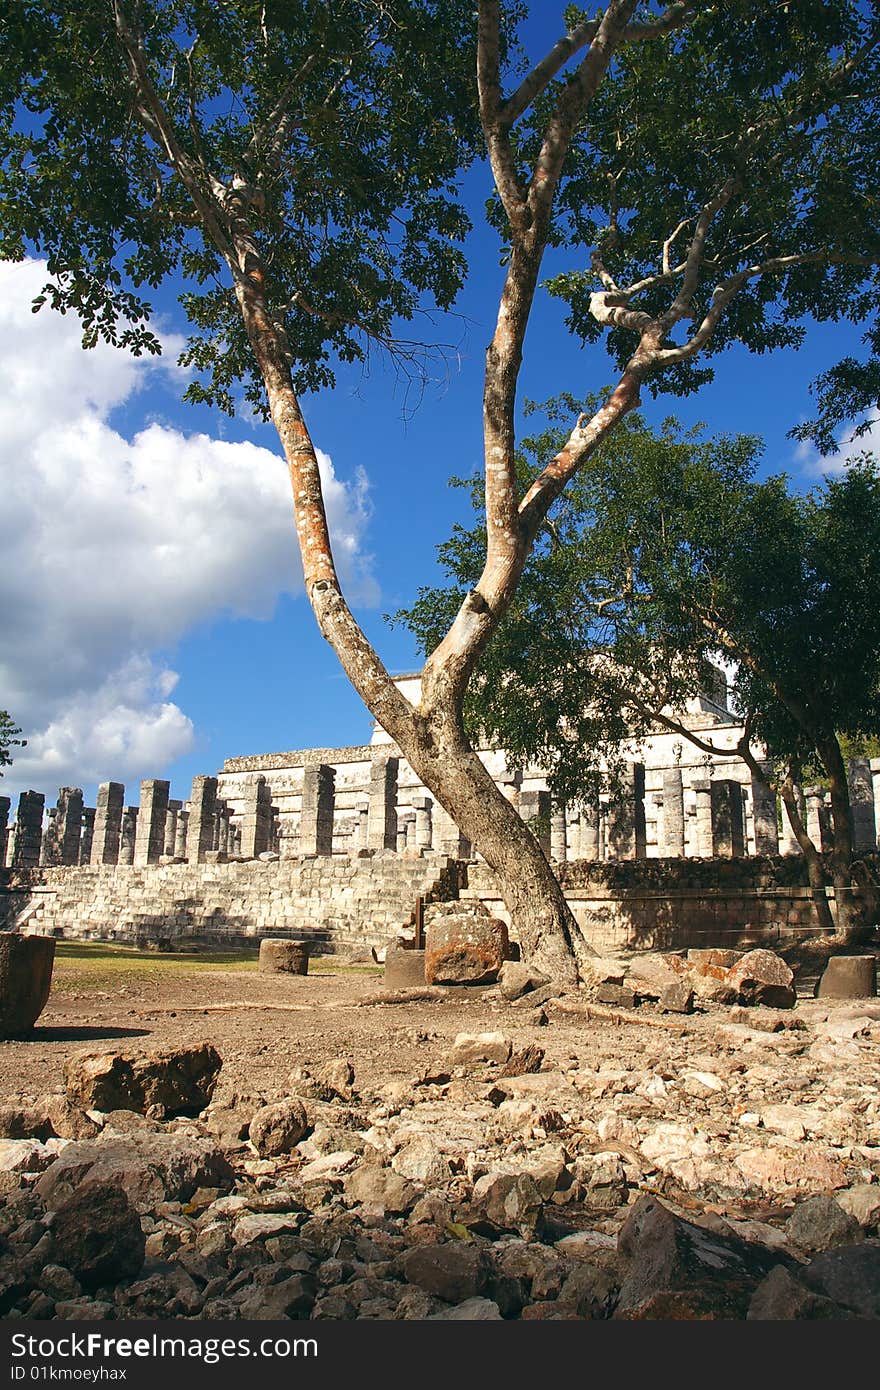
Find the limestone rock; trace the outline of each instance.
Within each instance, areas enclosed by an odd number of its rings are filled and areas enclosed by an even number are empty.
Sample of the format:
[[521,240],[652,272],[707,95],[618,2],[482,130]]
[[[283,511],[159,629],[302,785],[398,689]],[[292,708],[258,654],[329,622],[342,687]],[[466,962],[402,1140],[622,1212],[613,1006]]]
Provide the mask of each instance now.
[[860,1239],[862,1234],[858,1221],[850,1215],[831,1197],[824,1195],[814,1195],[798,1205],[786,1225],[786,1233],[791,1241],[805,1250],[823,1251],[833,1246],[851,1244]]
[[261,1158],[276,1157],[290,1152],[306,1133],[308,1124],[305,1108],[300,1100],[293,1097],[259,1108],[249,1124],[248,1137]]
[[841,1246],[825,1251],[799,1272],[799,1277],[814,1290],[830,1298],[861,1317],[875,1319],[880,1318],[880,1240],[871,1239],[857,1245]]
[[509,951],[509,937],[504,921],[469,912],[442,916],[428,927],[426,935],[425,960],[425,979],[428,984],[487,984],[496,980]]
[[688,1014],[693,1011],[694,991],[685,980],[681,979],[667,986],[662,992],[659,998],[659,1004],[665,1011]]
[[119,1138],[103,1136],[97,1140],[70,1143],[37,1183],[35,1190],[51,1210],[65,1199],[85,1180],[106,1182],[123,1190],[139,1211],[148,1211],[158,1203],[169,1200],[187,1201],[199,1187],[216,1187],[228,1192],[234,1183],[234,1174],[221,1150],[211,1140],[148,1132]]
[[112,1111],[118,1109],[144,1113],[152,1106],[161,1107],[166,1114],[199,1113],[210,1101],[222,1063],[219,1053],[210,1043],[203,1043],[144,1054],[130,1053],[89,1053],[76,1055],[65,1065],[64,1074],[68,1098],[72,1104],[82,1110]]
[[135,1277],[143,1267],[145,1252],[145,1237],[138,1214],[125,1193],[116,1183],[89,1181],[79,1186],[56,1210],[52,1230],[55,1246],[63,1258],[65,1266],[87,1290]]
[[483,1204],[488,1219],[500,1228],[525,1233],[534,1232],[543,1206],[543,1198],[533,1176],[526,1172],[515,1173],[503,1172],[486,1175],[476,1183],[474,1189],[474,1201]]
[[404,1213],[412,1207],[417,1199],[418,1192],[414,1185],[392,1169],[370,1164],[363,1164],[346,1178],[344,1186],[345,1195],[348,1200],[370,1207],[375,1207],[387,1213]]
[[449,1163],[433,1140],[427,1135],[417,1135],[407,1142],[392,1158],[392,1169],[403,1177],[419,1183],[426,1188],[442,1187],[448,1182],[451,1175]]
[[840,999],[874,997],[877,992],[877,969],[875,956],[835,956],[829,960],[818,985],[817,993],[819,998]]
[[806,1287],[783,1266],[777,1265],[758,1286],[752,1296],[746,1316],[748,1320],[770,1320],[777,1321],[831,1319],[847,1318],[853,1316],[838,1304]]
[[771,1008],[792,1008],[797,1000],[793,984],[793,973],[782,958],[772,951],[759,948],[746,953],[725,973],[724,982],[735,990],[740,1002],[749,1005],[765,1005]]
[[240,1304],[240,1314],[243,1319],[258,1321],[276,1321],[284,1319],[304,1319],[309,1317],[315,1303],[317,1291],[317,1282],[314,1275],[307,1273],[297,1273],[272,1285],[255,1288]]
[[498,977],[501,990],[502,998],[509,1002],[515,1001],[527,993],[548,982],[549,978],[546,974],[522,962],[507,960],[502,966]]
[[501,1320],[502,1316],[499,1306],[495,1301],[482,1297],[474,1297],[465,1300],[453,1307],[431,1315],[428,1320],[453,1320],[474,1321]]
[[42,1173],[55,1157],[54,1152],[46,1147],[44,1143],[36,1139],[22,1139],[0,1140],[0,1173]]
[[861,1227],[869,1231],[876,1231],[880,1223],[880,1185],[862,1183],[840,1193],[836,1200],[841,1208],[855,1219]]
[[626,1271],[614,1317],[632,1319],[657,1318],[694,1319],[744,1317],[754,1290],[774,1265],[781,1263],[779,1251],[769,1251],[756,1244],[711,1232],[677,1217],[654,1197],[640,1197],[620,1231],[617,1248],[626,1262]]
[[482,1294],[488,1275],[487,1263],[481,1251],[473,1243],[449,1242],[442,1244],[429,1244],[407,1250],[402,1259],[402,1271],[406,1280],[449,1303],[458,1304]]
[[512,1053],[512,1043],[500,1032],[488,1032],[479,1034],[459,1033],[454,1040],[450,1056],[450,1060],[453,1065],[466,1065],[472,1063],[487,1062],[506,1063]]

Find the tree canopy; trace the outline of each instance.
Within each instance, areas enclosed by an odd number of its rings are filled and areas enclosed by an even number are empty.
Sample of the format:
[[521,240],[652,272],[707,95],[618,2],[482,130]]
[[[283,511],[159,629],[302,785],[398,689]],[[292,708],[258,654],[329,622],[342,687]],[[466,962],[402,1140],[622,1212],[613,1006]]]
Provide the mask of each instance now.
[[22,731],[16,724],[7,711],[0,709],[0,777],[4,776],[1,768],[11,765],[13,758],[9,750],[14,747],[25,747],[27,741],[18,737]]

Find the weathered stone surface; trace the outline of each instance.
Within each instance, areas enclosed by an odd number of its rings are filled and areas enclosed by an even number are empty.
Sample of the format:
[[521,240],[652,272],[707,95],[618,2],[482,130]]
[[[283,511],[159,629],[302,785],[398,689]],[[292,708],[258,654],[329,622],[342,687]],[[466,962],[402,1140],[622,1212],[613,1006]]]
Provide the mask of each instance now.
[[502,997],[510,1003],[528,992],[548,982],[548,975],[528,965],[517,961],[504,961],[498,976]]
[[425,979],[428,984],[485,984],[495,981],[508,953],[509,941],[506,924],[500,920],[469,912],[444,916],[427,928],[425,955]]
[[240,1303],[240,1312],[242,1319],[260,1321],[275,1321],[283,1319],[308,1319],[315,1303],[317,1292],[317,1281],[314,1275],[309,1273],[298,1273],[271,1285],[257,1288]]
[[786,1233],[790,1240],[803,1249],[813,1251],[823,1251],[833,1246],[849,1244],[861,1239],[862,1233],[858,1221],[850,1215],[831,1197],[821,1194],[809,1198],[797,1206],[786,1227]]
[[115,1183],[87,1180],[56,1208],[52,1229],[55,1245],[65,1264],[85,1288],[92,1289],[134,1277],[144,1264],[145,1238],[138,1214],[125,1192]]
[[875,1232],[880,1224],[880,1184],[861,1183],[839,1194],[837,1201],[840,1207],[855,1219],[863,1229]]
[[871,1239],[857,1245],[843,1246],[828,1250],[819,1255],[808,1265],[798,1272],[798,1277],[813,1289],[851,1310],[860,1317],[876,1319],[880,1317],[880,1240]]
[[425,950],[408,949],[395,945],[389,945],[386,951],[384,966],[384,979],[387,987],[396,989],[400,988],[417,987],[425,984]]
[[413,1136],[392,1158],[392,1169],[405,1178],[419,1183],[426,1188],[440,1187],[449,1181],[451,1174],[449,1163],[435,1142],[427,1134]]
[[0,935],[0,1039],[9,1038],[30,1032],[46,1005],[50,992],[55,950],[55,940],[45,936],[29,936],[3,931]]
[[478,1034],[459,1033],[454,1040],[449,1058],[453,1064],[462,1065],[487,1061],[504,1064],[509,1058],[512,1050],[512,1043],[502,1033],[497,1031]]
[[835,1302],[807,1288],[782,1265],[777,1265],[758,1286],[752,1296],[746,1316],[748,1320],[792,1320],[843,1319],[853,1316]]
[[876,957],[872,956],[836,956],[829,960],[818,985],[818,997],[832,999],[875,997],[877,992],[877,974]]
[[274,1157],[290,1152],[303,1137],[308,1129],[306,1110],[301,1101],[295,1098],[289,1098],[273,1104],[261,1107],[252,1118],[248,1131],[248,1138],[262,1158]]
[[457,1304],[479,1296],[486,1285],[488,1274],[488,1265],[481,1251],[474,1244],[462,1242],[451,1242],[442,1244],[431,1244],[408,1250],[400,1261],[405,1279],[449,1303]]
[[502,1320],[502,1315],[499,1306],[495,1301],[481,1296],[467,1299],[453,1307],[431,1315],[428,1320],[452,1320],[473,1321]]
[[210,1101],[222,1063],[219,1053],[209,1042],[145,1054],[131,1053],[86,1053],[71,1058],[64,1070],[67,1093],[72,1104],[83,1110],[132,1110],[143,1113],[152,1106],[159,1106],[168,1115],[200,1112]]
[[417,1200],[418,1192],[414,1185],[392,1169],[370,1164],[363,1164],[346,1178],[344,1188],[347,1200],[390,1213],[402,1213],[408,1211]]
[[659,998],[660,1007],[667,1011],[686,1014],[693,1012],[694,996],[694,990],[683,980],[679,980],[664,989]]
[[309,947],[307,943],[297,942],[282,938],[264,937],[260,943],[259,960],[259,972],[267,974],[281,974],[308,975]]
[[762,1148],[750,1148],[739,1153],[734,1160],[734,1166],[749,1183],[769,1193],[779,1194],[791,1190],[833,1189],[846,1187],[848,1180],[845,1168],[841,1162],[814,1148],[799,1151],[790,1149]]
[[767,1250],[755,1244],[709,1231],[677,1217],[652,1196],[640,1198],[621,1229],[617,1248],[626,1261],[626,1271],[614,1317],[619,1318],[657,1318],[694,1319],[744,1317],[755,1288],[774,1265],[780,1262],[779,1252]]
[[765,1005],[771,1008],[792,1008],[796,1001],[796,993],[793,987],[793,973],[782,958],[769,950],[757,949],[744,954],[726,973],[724,982],[735,990],[740,1002],[750,1005]]
[[653,954],[646,954],[631,961],[625,978],[625,984],[638,994],[651,998],[658,998],[668,989],[680,983],[685,965],[678,957]]
[[36,1139],[23,1138],[19,1139],[0,1140],[0,1173],[34,1173],[41,1172],[52,1162],[55,1155],[44,1143]]
[[211,1140],[145,1132],[121,1138],[102,1137],[91,1142],[71,1142],[40,1179],[35,1190],[51,1209],[64,1200],[85,1180],[107,1182],[122,1189],[141,1212],[165,1200],[187,1201],[199,1187],[216,1187],[228,1192],[234,1183],[234,1174],[221,1150]]
[[613,959],[596,956],[579,962],[579,970],[584,986],[590,988],[598,987],[605,984],[618,986],[622,984],[627,972],[627,965],[623,962]]
[[540,1215],[544,1200],[532,1174],[525,1172],[514,1173],[502,1172],[487,1175],[476,1183],[474,1189],[474,1200],[482,1204],[490,1221],[500,1228],[524,1233],[533,1232]]

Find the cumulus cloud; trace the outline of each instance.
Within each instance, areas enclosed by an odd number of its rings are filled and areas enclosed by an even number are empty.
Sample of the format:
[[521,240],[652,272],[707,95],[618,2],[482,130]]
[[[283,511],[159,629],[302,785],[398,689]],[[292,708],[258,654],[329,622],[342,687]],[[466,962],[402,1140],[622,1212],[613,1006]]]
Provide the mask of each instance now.
[[842,473],[850,462],[868,451],[880,455],[880,412],[874,410],[869,417],[869,428],[856,437],[852,429],[841,432],[838,437],[839,452],[828,457],[821,456],[812,445],[805,443],[798,446],[795,456],[799,464],[808,475],[816,476]]
[[[48,278],[42,263],[0,264],[0,473],[2,480],[0,539],[5,592],[0,610],[0,704],[28,729],[28,747],[15,753],[15,783],[51,793],[60,783],[154,776],[193,745],[195,731],[187,714],[170,699],[177,677],[160,655],[197,625],[227,615],[268,620],[280,596],[302,593],[302,571],[292,523],[288,476],[282,457],[251,442],[233,443],[153,422],[129,436],[115,424],[114,413],[160,374],[179,372],[164,360],[135,359],[104,344],[83,353],[78,323],[47,310],[32,315],[29,304]],[[336,478],[330,457],[319,453],[330,525],[343,578],[356,601],[371,603],[378,597],[362,541],[369,516],[366,479],[361,472],[351,484]],[[0,787],[10,790],[9,772]]]

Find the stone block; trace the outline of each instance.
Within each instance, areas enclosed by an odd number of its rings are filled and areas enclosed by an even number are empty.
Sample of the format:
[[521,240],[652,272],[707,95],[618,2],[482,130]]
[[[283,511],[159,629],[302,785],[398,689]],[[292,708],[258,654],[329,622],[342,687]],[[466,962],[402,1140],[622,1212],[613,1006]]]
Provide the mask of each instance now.
[[307,975],[309,960],[309,943],[292,941],[282,938],[264,937],[260,943],[259,960],[259,973]]
[[817,995],[821,998],[838,999],[875,997],[877,990],[877,973],[876,958],[872,955],[858,956],[833,956],[828,962],[818,985]]
[[425,951],[405,948],[395,945],[387,947],[384,965],[384,982],[388,988],[399,989],[423,986],[426,982],[425,969]]
[[425,977],[428,984],[484,984],[494,982],[507,956],[509,943],[507,926],[502,920],[469,913],[461,913],[438,919],[426,929]]

